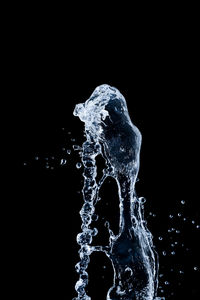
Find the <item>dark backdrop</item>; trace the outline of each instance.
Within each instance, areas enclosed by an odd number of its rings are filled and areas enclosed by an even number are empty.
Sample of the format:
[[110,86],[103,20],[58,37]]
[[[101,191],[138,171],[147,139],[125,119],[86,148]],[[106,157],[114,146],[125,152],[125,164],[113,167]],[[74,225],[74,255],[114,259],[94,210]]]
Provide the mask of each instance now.
[[[199,114],[198,71],[199,67],[198,52],[195,33],[183,27],[175,27],[160,23],[139,28],[130,22],[124,29],[111,22],[111,27],[96,28],[93,32],[91,26],[81,22],[77,28],[70,23],[64,26],[64,18],[57,23],[40,17],[36,18],[27,16],[11,25],[9,38],[7,75],[10,83],[7,92],[7,97],[13,124],[11,129],[14,152],[14,163],[10,173],[15,182],[11,188],[15,193],[8,202],[9,210],[9,248],[12,283],[8,293],[13,292],[22,299],[48,298],[57,299],[71,299],[74,295],[74,285],[77,279],[74,267],[78,260],[76,240],[76,235],[80,230],[80,222],[79,213],[82,203],[81,195],[77,192],[81,190],[82,184],[81,170],[75,169],[75,162],[81,160],[74,154],[68,157],[62,148],[73,145],[72,137],[79,145],[83,140],[83,125],[72,115],[75,104],[86,101],[96,86],[106,83],[117,87],[126,98],[131,118],[142,133],[143,139],[141,155],[140,180],[137,184],[138,194],[147,198],[146,210],[147,214],[152,211],[157,215],[157,221],[149,223],[154,236],[158,236],[165,228],[169,212],[178,210],[176,203],[183,199],[187,201],[186,215],[198,218],[199,185],[198,178],[199,163],[198,132]],[[92,299],[105,299],[105,291],[112,285],[112,269],[107,260],[101,254],[93,256],[90,268],[91,278],[89,289]],[[189,270],[182,281],[181,287],[175,284],[176,296],[168,299],[197,299],[199,292],[196,276]],[[193,251],[190,257],[180,254],[183,264],[190,269],[188,260],[192,259],[197,263],[198,254],[197,245],[199,238],[196,231],[186,227],[184,234]],[[104,190],[108,208],[105,213],[113,224],[117,223],[118,203],[112,199],[117,196],[113,182],[113,194],[112,198],[108,182]],[[69,162],[65,168],[59,167],[59,161],[65,157]],[[50,165],[54,169],[45,169],[46,157],[51,160]],[[103,203],[99,213],[104,214]],[[102,270],[103,265],[107,265],[107,271]],[[166,272],[169,280],[171,275]],[[34,158],[39,156],[39,162]],[[72,131],[71,137],[67,132]]]

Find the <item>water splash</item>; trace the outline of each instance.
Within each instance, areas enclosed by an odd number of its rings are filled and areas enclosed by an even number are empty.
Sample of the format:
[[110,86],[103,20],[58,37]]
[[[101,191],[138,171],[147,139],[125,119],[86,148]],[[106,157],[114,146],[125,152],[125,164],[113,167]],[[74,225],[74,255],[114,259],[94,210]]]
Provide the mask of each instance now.
[[[79,254],[80,258],[80,262],[76,264],[76,269],[79,274],[79,279],[76,284],[75,288],[78,294],[76,300],[88,300],[92,299],[86,293],[86,287],[88,283],[88,275],[87,270],[90,259],[90,255],[95,251],[99,251],[105,253],[112,263],[114,274],[113,284],[107,294],[107,300],[142,300],[163,299],[165,298],[156,298],[157,294],[158,278],[158,258],[152,242],[152,236],[144,221],[143,212],[144,197],[139,198],[136,193],[135,186],[139,169],[139,159],[141,143],[141,134],[137,127],[133,125],[130,119],[125,99],[117,89],[106,85],[102,85],[97,87],[91,96],[85,103],[76,105],[74,115],[79,117],[85,124],[86,141],[82,145],[82,161],[84,168],[84,182],[83,193],[84,203],[80,213],[82,221],[82,232],[77,235],[77,242],[80,246]],[[119,232],[116,236],[112,231],[108,222],[106,223],[109,234],[109,245],[105,246],[97,245],[91,245],[94,237],[98,232],[96,228],[92,228],[92,220],[95,213],[95,206],[99,199],[98,194],[104,180],[109,176],[115,179],[118,187],[120,215],[119,226]],[[105,160],[105,167],[102,178],[97,182],[96,179],[97,174],[96,157],[101,154]]]

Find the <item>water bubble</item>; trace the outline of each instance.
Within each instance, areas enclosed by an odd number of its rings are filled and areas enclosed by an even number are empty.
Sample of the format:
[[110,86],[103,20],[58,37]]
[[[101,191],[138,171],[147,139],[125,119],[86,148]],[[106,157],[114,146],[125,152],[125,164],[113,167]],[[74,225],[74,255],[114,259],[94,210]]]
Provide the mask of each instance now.
[[165,275],[161,273],[162,274],[159,274],[160,279],[161,278]]
[[172,255],[174,256],[176,254],[175,251],[172,251],[171,254]]
[[68,135],[72,135],[71,134],[70,130],[69,132],[67,132]]
[[195,222],[196,221],[192,220],[192,224],[195,224]]
[[157,239],[162,240],[163,240],[163,238],[161,236]]
[[27,163],[25,162],[22,164],[25,166],[27,166]]
[[170,218],[172,219],[173,217],[174,216],[170,214],[169,217]]
[[173,244],[171,244],[171,247],[175,247],[175,245]]
[[185,200],[181,200],[181,204],[184,205],[185,204]]
[[196,228],[199,229],[200,227],[200,225],[197,225]]
[[166,251],[164,251],[162,252],[163,256],[166,256]]
[[194,271],[197,271],[198,269],[198,267],[196,266],[194,266]]
[[50,168],[49,165],[46,165],[45,168],[48,169]]
[[35,160],[39,160],[39,157],[37,156],[36,155]]
[[180,274],[184,274],[184,271],[180,270],[179,272]]
[[176,233],[179,234],[180,232],[180,230],[176,230]]
[[167,281],[165,281],[165,285],[169,285],[170,283]]
[[67,163],[66,159],[61,159],[61,160],[60,164],[63,165],[65,165]]
[[75,142],[75,138],[71,138],[71,141],[74,142]]
[[79,169],[80,169],[82,165],[79,161],[77,164],[76,162],[76,168]]
[[185,218],[183,218],[184,223],[187,219]]
[[178,213],[178,217],[181,217],[183,215],[180,213]]
[[154,217],[156,217],[156,214],[151,215]]
[[69,148],[67,151],[68,156],[69,155],[71,154],[71,150]]

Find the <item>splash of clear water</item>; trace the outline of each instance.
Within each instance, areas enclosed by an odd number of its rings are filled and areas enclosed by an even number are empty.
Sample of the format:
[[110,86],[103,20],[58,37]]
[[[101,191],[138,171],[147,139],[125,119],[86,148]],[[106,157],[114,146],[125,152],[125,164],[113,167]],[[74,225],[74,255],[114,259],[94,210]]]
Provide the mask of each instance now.
[[[77,235],[77,242],[80,246],[79,254],[80,258],[80,262],[76,264],[76,269],[79,274],[79,279],[76,284],[75,288],[78,294],[76,300],[88,300],[92,299],[86,293],[86,287],[88,283],[88,275],[87,270],[90,259],[90,255],[95,251],[100,251],[105,253],[112,263],[114,274],[113,284],[107,294],[107,300],[143,300],[162,299],[157,297],[158,275],[158,258],[152,242],[152,236],[144,221],[143,212],[143,197],[138,197],[135,190],[135,185],[139,168],[139,159],[141,143],[141,134],[137,127],[133,125],[130,119],[125,99],[117,89],[108,85],[102,85],[97,87],[91,96],[85,103],[76,105],[74,115],[79,117],[85,124],[86,141],[83,144],[82,161],[84,168],[84,182],[83,193],[84,203],[80,213],[82,221],[82,232]],[[105,246],[91,246],[93,238],[98,232],[96,228],[92,228],[92,217],[95,212],[95,205],[99,199],[98,194],[101,187],[104,181],[109,175],[116,180],[118,187],[120,213],[119,228],[119,232],[116,236],[112,231],[107,221],[110,238],[109,239],[109,245]],[[96,178],[97,173],[96,158],[98,155],[102,155],[106,163],[102,178],[97,183]]]

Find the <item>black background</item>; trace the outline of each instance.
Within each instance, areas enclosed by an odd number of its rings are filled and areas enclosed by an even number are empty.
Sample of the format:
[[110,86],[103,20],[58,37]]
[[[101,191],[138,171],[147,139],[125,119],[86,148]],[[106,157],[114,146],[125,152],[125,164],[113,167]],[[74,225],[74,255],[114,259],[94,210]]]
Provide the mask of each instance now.
[[[142,133],[143,139],[141,155],[140,180],[137,184],[137,193],[147,198],[147,211],[153,210],[159,216],[159,224],[152,225],[153,233],[158,234],[166,224],[162,216],[167,215],[174,206],[176,201],[184,199],[188,202],[187,214],[198,218],[199,186],[198,174],[199,166],[198,130],[199,118],[199,52],[195,28],[195,17],[191,23],[186,17],[181,20],[175,16],[165,17],[161,15],[157,20],[149,18],[146,22],[144,16],[135,20],[134,16],[124,15],[125,20],[119,17],[110,18],[110,13],[91,17],[86,21],[80,9],[80,15],[76,15],[76,10],[68,10],[67,16],[45,11],[17,15],[9,25],[9,33],[7,37],[7,52],[5,77],[9,83],[6,96],[10,109],[14,164],[9,172],[14,180],[11,190],[14,194],[8,202],[9,248],[9,275],[12,279],[8,294],[13,293],[23,299],[70,299],[75,296],[74,285],[77,279],[74,267],[78,260],[78,249],[75,239],[81,225],[78,212],[81,207],[81,195],[76,193],[82,188],[81,171],[76,169],[72,160],[67,169],[58,167],[62,154],[61,148],[71,142],[67,132],[72,130],[72,137],[76,138],[79,144],[83,141],[83,125],[72,115],[75,104],[86,101],[96,86],[106,83],[117,87],[126,98],[131,118]],[[112,285],[110,265],[103,281],[101,277],[101,266],[107,262],[101,255],[92,259],[90,293],[93,299],[105,299],[105,291]],[[186,274],[181,288],[176,288],[176,297],[171,299],[197,299],[199,294],[198,281]],[[193,257],[195,264],[198,258],[197,245],[199,238],[194,233],[189,233],[188,243],[193,245]],[[44,166],[45,157],[51,156],[52,152],[56,159],[54,170],[46,170]],[[116,222],[113,211],[118,212],[116,203],[112,202],[106,211],[109,217]],[[43,158],[38,164],[33,160],[36,155]],[[105,192],[111,193],[108,186]]]

